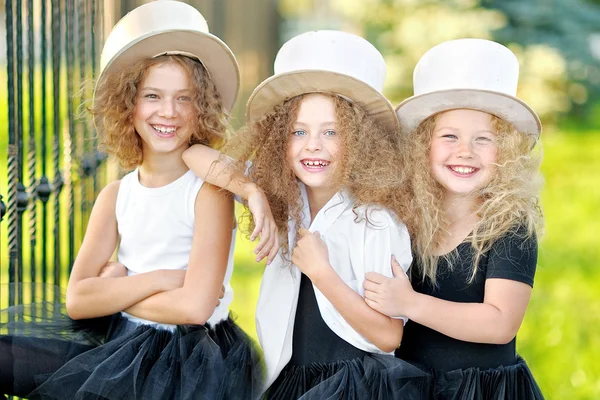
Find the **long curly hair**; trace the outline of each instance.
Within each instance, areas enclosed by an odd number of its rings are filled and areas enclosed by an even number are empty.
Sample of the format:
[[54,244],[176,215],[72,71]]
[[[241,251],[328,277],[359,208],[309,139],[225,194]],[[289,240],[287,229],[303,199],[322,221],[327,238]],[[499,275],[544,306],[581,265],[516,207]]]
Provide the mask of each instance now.
[[[354,207],[376,202],[401,216],[407,208],[406,191],[402,190],[402,179],[403,171],[398,144],[398,132],[385,130],[366,114],[360,105],[334,95],[324,94],[332,99],[334,103],[336,119],[336,132],[340,139],[340,151],[336,159],[335,185],[346,190],[356,201]],[[290,99],[275,107],[273,111],[238,131],[234,138],[225,145],[224,151],[238,161],[233,168],[248,168],[248,177],[265,192],[279,231],[287,239],[289,218],[295,219],[297,231],[301,225],[301,211],[300,192],[292,166],[287,157],[288,144],[301,103],[306,95],[301,95]],[[282,247],[284,259],[289,261],[291,252],[288,242],[284,239]],[[247,210],[243,217],[249,219],[250,224],[242,224],[249,233],[254,227],[252,216]]]
[[115,74],[103,74],[98,81],[91,110],[95,122],[101,148],[116,157],[123,168],[130,169],[140,165],[143,159],[141,138],[135,130],[133,122],[133,115],[136,103],[138,88],[150,69],[154,67],[169,64],[177,65],[187,74],[193,93],[193,100],[196,112],[192,124],[193,130],[189,144],[202,144],[214,147],[221,145],[228,134],[229,124],[229,116],[223,106],[221,97],[207,71],[200,61],[181,55],[166,55],[158,57],[143,59],[127,67]]
[[[495,133],[498,149],[495,172],[487,185],[476,192],[479,201],[475,212],[478,219],[472,231],[464,241],[470,242],[475,251],[470,281],[474,279],[479,261],[497,240],[508,232],[516,232],[520,226],[526,228],[526,237],[540,234],[543,227],[543,215],[541,209],[539,195],[543,180],[539,168],[541,161],[541,149],[536,144],[536,139],[530,135],[518,132],[511,123],[492,115],[492,126]],[[423,121],[414,132],[403,137],[401,146],[406,167],[407,189],[410,193],[409,211],[405,215],[405,220],[412,238],[413,255],[419,261],[421,280],[429,279],[435,285],[438,263],[442,257],[451,266],[457,254],[455,250],[441,257],[435,253],[448,233],[449,222],[444,211],[444,189],[434,178],[431,172],[429,156],[432,138],[439,113]]]

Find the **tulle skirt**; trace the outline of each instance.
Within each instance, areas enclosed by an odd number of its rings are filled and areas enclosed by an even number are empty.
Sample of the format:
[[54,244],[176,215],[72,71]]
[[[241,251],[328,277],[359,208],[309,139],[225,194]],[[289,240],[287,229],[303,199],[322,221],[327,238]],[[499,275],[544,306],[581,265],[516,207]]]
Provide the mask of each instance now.
[[433,372],[434,378],[434,384],[432,388],[431,398],[438,400],[534,400],[544,399],[543,394],[534,379],[526,363],[522,358],[518,357],[517,363],[510,366],[502,366],[497,368],[481,370],[477,368],[471,368],[446,372]]
[[265,399],[279,399],[283,400],[300,399],[367,399],[371,400],[400,399],[429,399],[429,388],[431,384],[431,377],[418,368],[406,362],[390,356],[370,354],[361,357],[329,363],[314,363],[308,366],[294,365],[287,365],[265,395]]
[[170,330],[160,325],[147,325],[132,321],[118,313],[108,317],[77,321],[71,320],[65,312],[64,301],[51,302],[39,302],[11,307],[0,312],[0,393],[11,394],[34,399],[148,399],[152,400],[193,399],[252,399],[258,395],[264,375],[258,349],[250,338],[229,318],[215,325],[189,325],[171,326]]

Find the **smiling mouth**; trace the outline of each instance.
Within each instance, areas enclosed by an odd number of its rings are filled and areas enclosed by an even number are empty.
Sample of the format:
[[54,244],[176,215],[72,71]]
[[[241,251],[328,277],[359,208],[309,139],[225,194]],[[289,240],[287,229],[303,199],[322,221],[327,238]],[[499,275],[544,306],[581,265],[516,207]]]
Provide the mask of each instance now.
[[173,126],[154,125],[150,125],[159,136],[168,137],[174,136],[175,132],[176,132],[177,128]]
[[304,159],[306,160],[301,160],[301,162],[306,168],[311,169],[321,169],[328,166],[330,163],[330,161],[322,160],[310,160]]
[[466,166],[447,166],[448,170],[449,169],[456,174],[465,176],[469,176],[472,175],[478,171],[479,171],[479,168],[472,167]]

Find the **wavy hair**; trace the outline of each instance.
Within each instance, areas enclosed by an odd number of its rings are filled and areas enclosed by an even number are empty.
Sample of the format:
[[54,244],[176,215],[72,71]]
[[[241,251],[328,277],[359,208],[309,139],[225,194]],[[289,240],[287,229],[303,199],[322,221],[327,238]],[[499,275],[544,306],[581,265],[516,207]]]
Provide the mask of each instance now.
[[95,122],[100,145],[105,150],[116,157],[123,168],[130,169],[140,165],[143,159],[142,148],[142,140],[135,130],[133,122],[133,116],[139,86],[151,68],[167,64],[177,65],[186,72],[193,92],[193,100],[196,112],[192,124],[193,129],[189,144],[201,144],[216,147],[223,143],[228,131],[229,116],[223,106],[220,94],[201,62],[185,56],[177,55],[165,55],[141,60],[115,74],[102,75],[98,82],[91,111]]
[[[340,151],[336,160],[335,185],[346,190],[356,200],[355,208],[363,204],[378,203],[402,216],[406,209],[406,191],[401,190],[403,170],[398,145],[398,132],[385,130],[366,114],[360,105],[334,95],[324,94],[334,101],[336,120],[336,132],[340,138]],[[288,145],[301,103],[306,95],[301,95],[290,99],[275,107],[273,111],[240,130],[223,150],[237,160],[236,168],[248,168],[248,177],[264,191],[268,200],[279,231],[287,239],[289,218],[295,220],[297,231],[301,225],[301,215],[300,192],[292,166],[287,158]],[[284,240],[282,245],[284,259],[289,261],[291,252],[288,242]],[[250,221],[246,228],[250,233],[255,225],[252,216],[247,209],[243,217]]]
[[[478,219],[471,233],[465,240],[471,243],[475,250],[470,281],[474,279],[479,261],[497,240],[509,232],[515,232],[521,227],[525,228],[525,238],[541,233],[543,226],[543,217],[540,205],[539,194],[543,180],[539,168],[541,160],[541,149],[535,147],[536,139],[530,135],[518,132],[511,123],[492,115],[492,126],[495,133],[498,152],[495,171],[489,183],[475,193],[479,201],[475,211]],[[435,285],[438,263],[442,257],[451,266],[457,254],[455,250],[443,256],[435,255],[437,250],[448,232],[449,222],[444,212],[444,190],[440,184],[436,182],[431,172],[429,156],[432,138],[439,113],[424,120],[414,132],[404,137],[402,146],[407,178],[407,188],[410,193],[409,211],[404,216],[412,238],[413,253],[421,268],[419,272],[422,280],[428,279]]]

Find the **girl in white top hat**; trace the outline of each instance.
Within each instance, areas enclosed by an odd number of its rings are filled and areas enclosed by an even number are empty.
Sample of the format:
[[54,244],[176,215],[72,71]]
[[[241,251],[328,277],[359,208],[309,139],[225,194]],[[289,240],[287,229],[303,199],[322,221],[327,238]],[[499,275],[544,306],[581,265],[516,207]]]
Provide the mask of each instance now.
[[247,126],[231,142],[232,154],[238,154],[238,170],[247,168],[247,177],[253,184],[239,184],[243,179],[230,180],[235,173],[221,167],[218,154],[202,146],[192,146],[183,157],[196,173],[239,194],[248,193],[248,187],[260,187],[265,193],[274,217],[274,222],[285,239],[275,258],[265,268],[256,315],[256,325],[266,364],[266,399],[312,399],[343,398],[354,399],[427,398],[425,373],[392,355],[402,339],[404,319],[386,317],[367,306],[363,297],[362,283],[367,272],[372,271],[391,277],[390,257],[395,256],[405,273],[411,262],[410,241],[406,228],[387,207],[401,212],[406,200],[397,180],[399,165],[397,143],[398,121],[389,102],[381,93],[385,76],[385,64],[381,55],[369,42],[355,35],[336,31],[307,32],[291,39],[278,51],[274,66],[275,74],[255,89],[247,104]]
[[415,260],[412,270],[412,286],[398,265],[394,263],[395,279],[374,273],[368,274],[364,285],[368,305],[389,316],[405,316],[409,318],[397,356],[433,372],[435,382],[431,396],[437,399],[539,399],[543,397],[526,364],[516,353],[516,334],[523,320],[533,286],[537,257],[537,231],[541,228],[539,156],[534,148],[541,131],[541,124],[535,112],[516,96],[519,63],[511,51],[498,43],[477,39],[462,39],[443,43],[431,49],[421,58],[414,71],[414,95],[398,106],[397,113],[402,124],[408,129],[404,146],[409,180],[407,186],[413,199],[411,212],[407,214],[407,224],[411,230]]
[[[99,135],[106,149],[118,159],[123,167],[134,171],[102,190],[95,203],[84,240],[73,267],[66,294],[66,309],[72,320],[61,316],[62,304],[50,304],[48,319],[63,318],[55,323],[32,322],[24,327],[28,336],[11,336],[0,340],[3,382],[10,386],[5,393],[45,399],[250,399],[261,386],[257,380],[262,374],[251,341],[229,317],[229,306],[233,296],[229,281],[232,273],[235,225],[232,197],[194,175],[182,161],[182,153],[192,144],[217,145],[227,129],[227,115],[233,106],[239,87],[238,67],[234,55],[222,41],[209,33],[205,20],[197,10],[183,2],[161,1],[142,5],[124,17],[108,36],[101,58],[101,74],[97,82],[92,109]],[[118,246],[118,263],[109,261]]]

